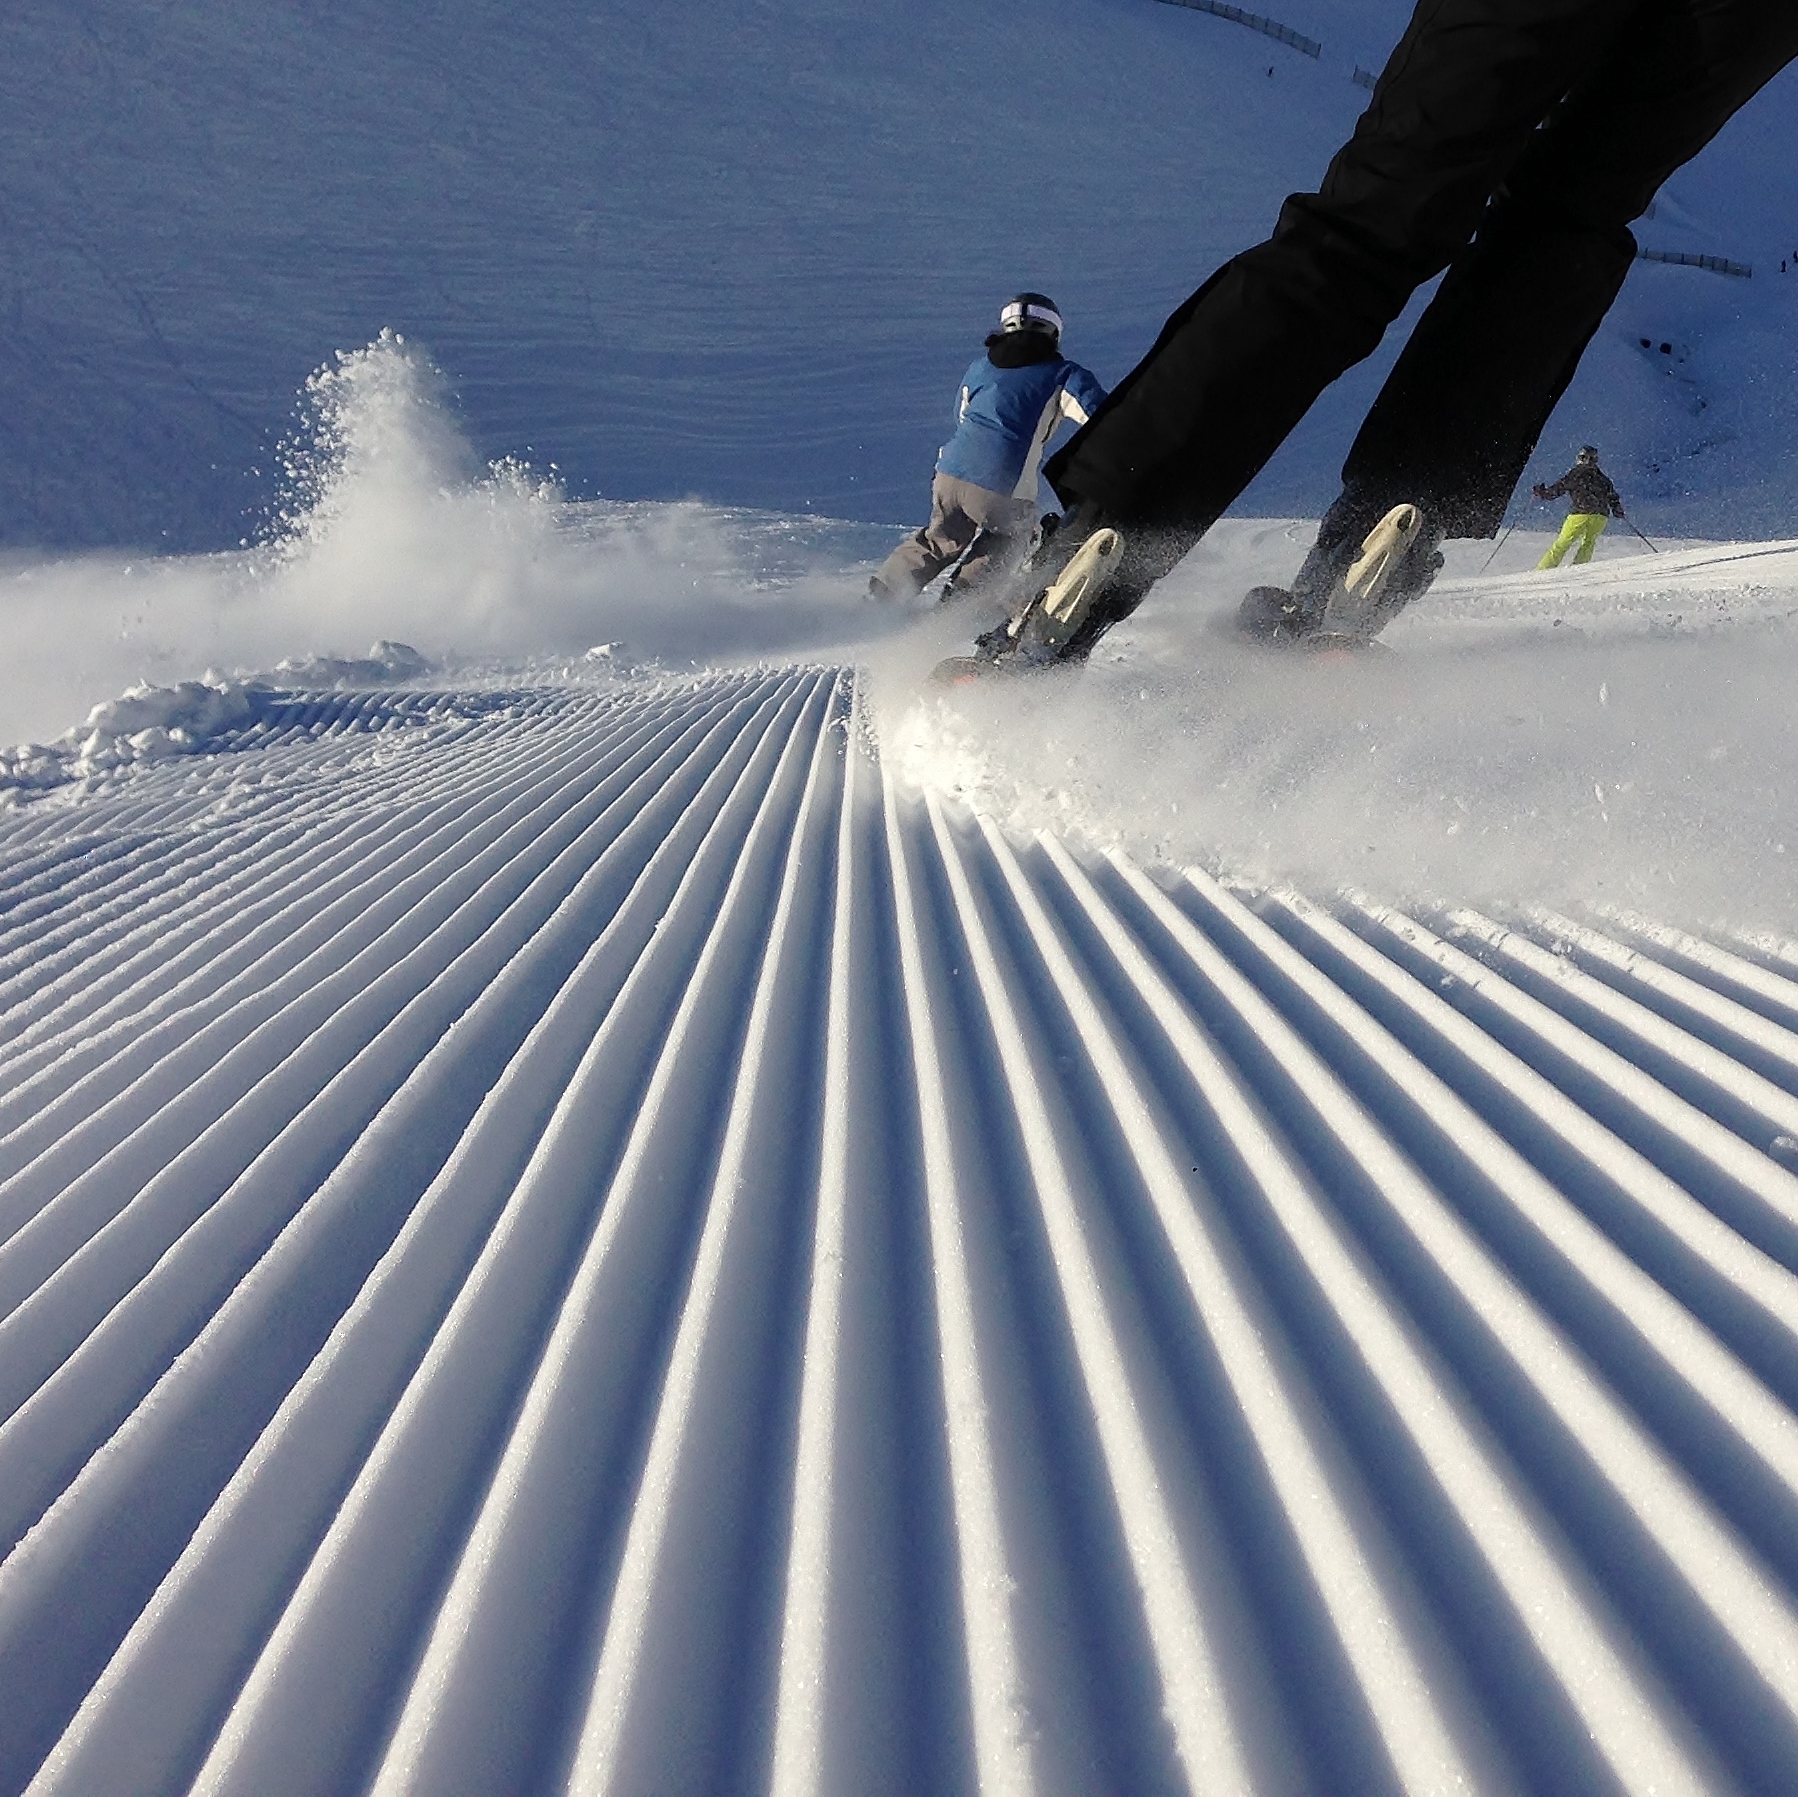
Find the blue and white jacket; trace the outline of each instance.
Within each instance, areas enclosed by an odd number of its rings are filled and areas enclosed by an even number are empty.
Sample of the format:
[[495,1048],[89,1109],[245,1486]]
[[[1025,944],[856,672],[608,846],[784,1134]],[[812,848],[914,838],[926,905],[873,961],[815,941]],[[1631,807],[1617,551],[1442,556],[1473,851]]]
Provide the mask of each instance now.
[[1040,465],[1049,442],[1064,419],[1081,426],[1104,399],[1107,392],[1087,369],[1065,358],[1046,340],[1037,352],[1043,357],[1021,366],[1004,366],[1020,351],[1036,350],[1003,337],[989,339],[989,351],[998,353],[998,366],[990,354],[977,359],[969,368],[959,391],[955,432],[939,453],[936,470],[989,490],[1036,502]]

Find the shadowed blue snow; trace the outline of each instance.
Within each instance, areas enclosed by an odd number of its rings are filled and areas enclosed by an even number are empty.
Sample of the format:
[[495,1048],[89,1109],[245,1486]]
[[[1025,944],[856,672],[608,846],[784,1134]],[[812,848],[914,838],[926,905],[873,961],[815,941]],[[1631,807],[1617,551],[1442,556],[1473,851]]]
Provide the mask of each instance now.
[[[391,327],[427,346],[454,390],[477,457],[556,466],[576,497],[681,499],[891,522],[915,513],[961,371],[1005,294],[1046,288],[1069,316],[1068,348],[1112,383],[1148,347],[1164,315],[1225,257],[1264,236],[1285,193],[1313,186],[1366,99],[1351,70],[1379,66],[1410,10],[1405,0],[1291,0],[1288,22],[1326,45],[1318,62],[1224,20],[1146,0],[698,0],[648,13],[628,5],[269,4],[251,14],[217,0],[149,12],[124,0],[16,0],[0,22],[0,544],[216,548],[253,533],[275,502],[275,451],[307,372]],[[1598,439],[1648,527],[1705,536],[1783,535],[1793,479],[1798,280],[1776,271],[1798,244],[1798,78],[1788,74],[1664,195],[1643,241],[1754,263],[1754,281],[1641,265],[1548,435],[1538,473],[1557,472],[1579,440]],[[1384,359],[1333,392],[1243,505],[1251,515],[1316,515]]]

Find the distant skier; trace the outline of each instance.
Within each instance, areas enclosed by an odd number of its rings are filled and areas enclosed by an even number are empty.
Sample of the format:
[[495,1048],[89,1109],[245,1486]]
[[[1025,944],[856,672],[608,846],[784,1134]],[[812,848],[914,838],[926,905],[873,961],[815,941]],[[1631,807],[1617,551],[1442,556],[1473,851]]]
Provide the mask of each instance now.
[[1044,450],[1063,421],[1083,426],[1107,395],[1090,371],[1060,354],[1062,319],[1053,302],[1040,293],[1024,292],[1007,301],[1001,311],[998,330],[985,339],[985,353],[968,368],[957,397],[954,432],[937,457],[929,523],[899,545],[869,582],[870,596],[882,599],[912,596],[954,563],[945,597],[963,596],[1012,572],[1029,546],[1038,516],[1038,482]]
[[1532,490],[1537,499],[1546,501],[1565,496],[1569,501],[1569,513],[1556,540],[1537,565],[1540,570],[1558,567],[1571,546],[1579,544],[1573,560],[1576,566],[1590,561],[1610,518],[1624,519],[1625,513],[1616,487],[1599,466],[1598,449],[1588,444],[1579,450],[1574,465],[1552,485],[1537,483]]
[[1327,385],[1372,352],[1418,286],[1448,269],[1348,452],[1342,486],[1291,589],[1259,588],[1244,604],[1243,625],[1274,638],[1369,637],[1435,577],[1442,538],[1493,536],[1541,431],[1630,268],[1637,248],[1629,228],[1671,173],[1699,152],[1738,109],[1798,53],[1798,5],[1791,0],[1422,0],[1387,64],[1350,141],[1334,158],[1317,193],[1289,197],[1270,239],[1231,260],[1171,316],[1151,351],[1044,471],[1067,513],[1029,565],[1008,624],[981,639],[970,662],[1021,667],[1083,658],[1106,628],[1134,610],[1245,488]]

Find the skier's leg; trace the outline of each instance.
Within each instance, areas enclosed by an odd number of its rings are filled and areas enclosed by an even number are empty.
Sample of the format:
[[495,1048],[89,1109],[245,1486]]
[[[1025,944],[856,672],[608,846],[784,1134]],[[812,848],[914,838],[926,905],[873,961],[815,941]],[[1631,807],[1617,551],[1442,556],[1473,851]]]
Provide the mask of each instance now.
[[1644,0],[1608,52],[1535,133],[1488,210],[1475,240],[1458,256],[1370,411],[1344,465],[1344,501],[1363,513],[1406,499],[1419,501],[1455,536],[1494,536],[1538,437],[1634,260],[1635,241],[1628,228],[1669,175],[1701,149],[1733,113],[1798,52],[1798,7],[1753,0]]
[[1606,527],[1607,519],[1603,514],[1590,514],[1575,520],[1580,524],[1579,546],[1574,556],[1575,565],[1585,564],[1593,559],[1598,542]]
[[955,549],[940,542],[933,528],[937,521],[932,520],[898,545],[870,579],[869,590],[877,598],[912,598],[940,573],[954,557]]
[[1539,571],[1558,567],[1571,547],[1581,536],[1583,521],[1582,514],[1570,513],[1566,518],[1554,542],[1537,564]]
[[1034,502],[956,481],[951,491],[958,510],[977,524],[977,532],[962,555],[943,596],[960,598],[994,589],[1015,571],[1028,549],[1037,516]]
[[897,546],[870,581],[871,592],[910,599],[968,549],[978,533],[980,525],[961,508],[954,488],[966,485],[940,473],[933,480],[931,514],[927,524]]
[[1598,60],[1642,0],[1518,0],[1500,9],[1486,0],[1424,0],[1392,58],[1351,141],[1335,158],[1318,193],[1288,199],[1272,239],[1228,263],[1169,320],[1154,348],[1046,470],[1063,501],[1092,500],[1128,532],[1132,522],[1184,530],[1194,541],[1238,494],[1330,380],[1371,351],[1416,286],[1443,268],[1471,236],[1489,196],[1564,90],[1566,68]]
[[983,528],[956,567],[945,590],[944,598],[965,598],[993,588],[1015,570],[1028,546],[1028,539]]

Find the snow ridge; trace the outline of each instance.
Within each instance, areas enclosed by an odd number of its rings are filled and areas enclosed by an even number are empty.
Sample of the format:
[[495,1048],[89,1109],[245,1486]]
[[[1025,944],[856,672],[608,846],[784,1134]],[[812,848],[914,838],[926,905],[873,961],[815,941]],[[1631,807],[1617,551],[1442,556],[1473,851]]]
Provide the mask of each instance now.
[[1798,1757],[1798,947],[1611,912],[1397,910],[1371,896],[1247,888],[1007,830],[883,768],[855,673],[823,665],[450,695],[414,685],[263,696],[241,734],[0,815],[0,1624],[0,1791],[829,1792],[1778,1791]]

